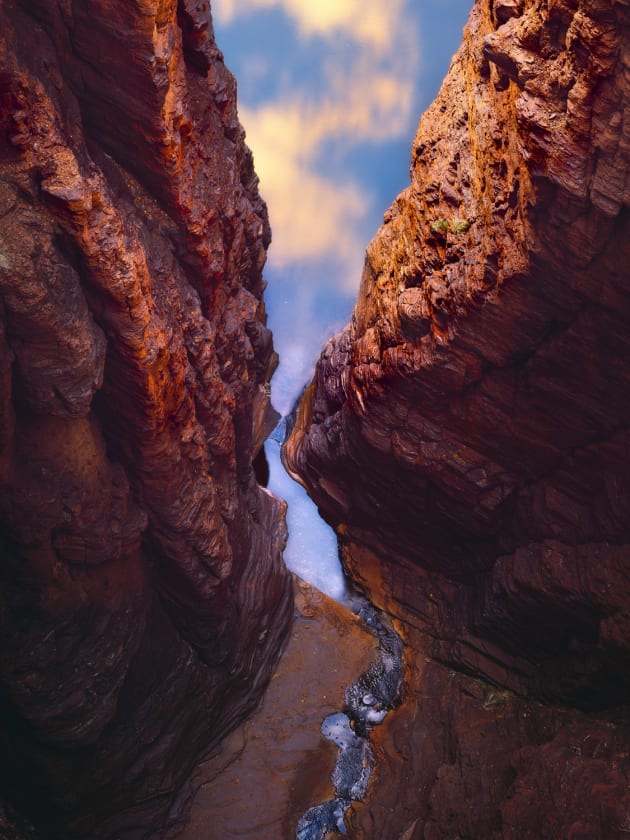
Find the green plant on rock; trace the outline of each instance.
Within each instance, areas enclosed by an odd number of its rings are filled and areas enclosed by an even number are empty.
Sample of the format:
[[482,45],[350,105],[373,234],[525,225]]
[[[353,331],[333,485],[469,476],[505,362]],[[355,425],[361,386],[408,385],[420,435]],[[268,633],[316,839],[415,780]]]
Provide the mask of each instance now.
[[430,224],[430,230],[434,233],[441,233],[446,234],[450,232],[456,234],[464,233],[468,231],[472,223],[470,220],[466,219],[460,220],[448,219],[444,217],[441,217]]
[[444,233],[449,231],[451,223],[446,218],[442,217],[431,223],[430,228],[432,232],[436,233],[440,232]]

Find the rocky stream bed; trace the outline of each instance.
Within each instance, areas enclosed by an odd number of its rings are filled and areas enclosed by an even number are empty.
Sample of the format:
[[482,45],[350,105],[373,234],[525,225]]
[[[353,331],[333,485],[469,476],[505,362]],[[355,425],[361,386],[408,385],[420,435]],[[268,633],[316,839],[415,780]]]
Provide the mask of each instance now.
[[370,745],[369,734],[372,728],[382,723],[388,712],[400,703],[403,672],[402,652],[404,644],[386,616],[377,610],[363,596],[351,595],[349,601],[351,609],[378,639],[378,655],[368,668],[345,692],[343,711],[331,714],[322,723],[321,731],[325,738],[335,744],[339,751],[332,777],[335,796],[324,803],[311,807],[298,822],[295,834],[296,840],[322,840],[329,832],[336,831],[346,834],[344,815],[353,802],[364,800],[376,758]]

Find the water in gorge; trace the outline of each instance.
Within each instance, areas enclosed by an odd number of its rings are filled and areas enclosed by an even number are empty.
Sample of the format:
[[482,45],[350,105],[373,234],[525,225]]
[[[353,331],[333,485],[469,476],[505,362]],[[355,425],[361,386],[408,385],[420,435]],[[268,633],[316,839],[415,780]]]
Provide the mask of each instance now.
[[[409,149],[419,115],[432,100],[459,43],[471,0],[427,0],[420,5],[406,0],[394,5],[378,0],[366,0],[362,7],[363,23],[343,2],[314,13],[307,4],[213,3],[214,28],[227,64],[238,81],[239,113],[253,157],[262,195],[268,206],[272,237],[266,268],[266,309],[281,363],[272,380],[272,404],[284,415],[291,410],[326,340],[349,320],[360,281],[365,248],[395,195],[408,185]],[[290,479],[281,465],[279,440],[272,436],[264,446],[270,468],[269,489],[288,502],[289,541],[284,558],[289,569],[335,599],[344,600],[345,582],[338,560],[336,536],[317,514],[304,489]]]
[[302,816],[297,825],[295,835],[296,840],[323,840],[331,831],[346,835],[344,815],[353,802],[362,801],[366,796],[368,785],[376,760],[368,738],[371,729],[383,722],[387,714],[400,703],[403,676],[402,641],[386,617],[359,595],[348,595],[348,602],[352,609],[372,631],[378,640],[378,655],[366,671],[345,692],[343,711],[330,715],[322,722],[321,734],[339,748],[332,779],[335,795],[332,799],[313,806]]
[[343,602],[347,589],[339,558],[336,534],[319,516],[315,506],[303,487],[291,479],[282,464],[280,454],[281,440],[279,434],[272,434],[265,444],[265,451],[270,468],[269,489],[288,503],[287,524],[289,537],[284,553],[284,559],[288,568],[298,576],[337,601]]
[[313,502],[302,487],[291,478],[284,468],[280,457],[287,421],[283,418],[264,446],[270,468],[269,489],[287,501],[288,540],[284,555],[287,566],[296,575],[352,611],[377,641],[379,651],[370,666],[346,689],[342,709],[326,717],[321,724],[321,734],[338,748],[338,753],[331,779],[335,794],[334,798],[313,805],[299,820],[295,832],[295,840],[322,840],[331,832],[346,833],[344,816],[351,803],[365,799],[375,760],[369,737],[372,728],[382,723],[388,713],[400,703],[403,674],[402,641],[387,617],[376,609],[345,580],[339,557],[337,538],[333,530],[320,517]]
[[[365,19],[379,22],[378,31],[362,24],[345,4],[313,13],[301,6],[218,3],[212,6],[215,30],[228,65],[238,80],[239,112],[253,156],[262,194],[268,206],[272,237],[265,274],[267,280],[266,307],[280,363],[272,381],[272,402],[283,415],[291,410],[326,340],[349,320],[360,281],[365,246],[381,223],[383,211],[408,183],[409,148],[419,115],[434,97],[460,39],[471,0],[429,0],[419,5],[407,1],[393,6],[380,0],[367,0],[363,7]],[[280,442],[276,434],[264,445],[270,468],[269,488],[288,503],[289,538],[284,562],[296,574],[336,600],[344,600],[345,583],[338,559],[336,536],[318,516],[304,489],[286,474],[280,460]],[[382,90],[392,92],[383,102]]]

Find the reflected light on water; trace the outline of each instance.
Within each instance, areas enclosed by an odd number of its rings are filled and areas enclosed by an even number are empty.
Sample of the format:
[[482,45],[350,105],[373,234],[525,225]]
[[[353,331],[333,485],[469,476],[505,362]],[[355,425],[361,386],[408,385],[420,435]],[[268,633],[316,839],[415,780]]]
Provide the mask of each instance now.
[[311,500],[302,486],[293,481],[283,467],[280,457],[280,444],[270,437],[265,444],[265,451],[270,469],[269,489],[288,503],[287,522],[289,537],[283,556],[287,567],[298,576],[337,601],[342,601],[346,592],[346,586],[338,555],[337,539],[335,533],[317,513]]

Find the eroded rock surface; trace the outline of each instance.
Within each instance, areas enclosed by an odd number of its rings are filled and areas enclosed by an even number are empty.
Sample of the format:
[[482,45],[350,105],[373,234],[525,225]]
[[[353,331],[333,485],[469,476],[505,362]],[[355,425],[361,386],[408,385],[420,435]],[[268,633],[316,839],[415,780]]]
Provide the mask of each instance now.
[[257,485],[251,465],[267,432],[267,385],[276,361],[264,311],[262,269],[270,236],[266,211],[236,112],[235,85],[214,42],[207,3],[16,0],[0,8],[0,371],[1,727],[3,791],[50,837],[154,836],[197,757],[255,706],[272,670],[292,615],[291,584],[280,557],[284,536],[284,504]]
[[[614,837],[627,830],[630,643],[630,271],[630,3],[598,0],[478,1],[441,92],[421,120],[413,148],[410,187],[398,197],[368,250],[360,294],[350,325],[325,346],[313,382],[302,401],[284,457],[346,543],[346,563],[375,604],[400,617],[419,662],[427,657],[431,684],[410,672],[411,731],[392,739],[397,790],[406,785],[405,820],[389,824],[397,793],[375,795],[357,837],[544,836]],[[481,680],[488,691],[509,692],[500,712],[480,696],[461,705],[449,690],[449,671],[459,680]],[[472,745],[466,733],[480,713],[492,733]],[[602,755],[607,781],[599,786],[592,762]],[[527,715],[527,727],[516,732],[513,715]],[[582,768],[579,796],[570,780]],[[599,745],[594,755],[583,744],[590,738]]]

